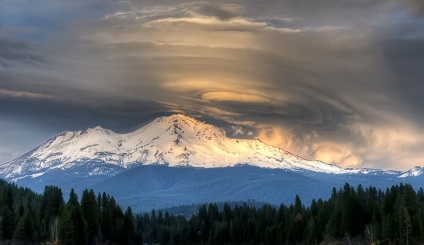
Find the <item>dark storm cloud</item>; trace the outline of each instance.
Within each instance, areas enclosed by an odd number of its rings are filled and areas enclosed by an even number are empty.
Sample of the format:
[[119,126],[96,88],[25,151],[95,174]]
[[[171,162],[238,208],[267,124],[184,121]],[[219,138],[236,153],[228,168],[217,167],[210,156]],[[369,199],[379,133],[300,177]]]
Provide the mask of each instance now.
[[35,65],[43,62],[43,59],[38,55],[34,54],[29,46],[25,43],[21,41],[2,37],[0,32],[0,66],[7,67],[12,66],[10,65],[22,63]]
[[405,109],[411,114],[407,116],[417,119],[422,123],[424,122],[422,115],[415,112],[421,110],[424,103],[424,85],[423,81],[424,73],[422,67],[424,67],[424,36],[416,39],[393,39],[385,41],[382,45],[382,47],[387,58],[387,62],[394,79],[391,84],[392,90],[397,97],[394,98],[407,102],[408,106]]
[[51,103],[51,101],[45,100],[36,100],[29,98],[0,98],[0,109],[2,113],[1,117],[9,118],[27,123],[53,135],[62,132],[64,129],[69,130],[81,130],[90,127],[101,126],[119,132],[128,132],[141,126],[166,112],[166,107],[155,102],[143,101],[130,101],[118,105],[108,106],[91,106],[83,104],[73,104],[62,102]]

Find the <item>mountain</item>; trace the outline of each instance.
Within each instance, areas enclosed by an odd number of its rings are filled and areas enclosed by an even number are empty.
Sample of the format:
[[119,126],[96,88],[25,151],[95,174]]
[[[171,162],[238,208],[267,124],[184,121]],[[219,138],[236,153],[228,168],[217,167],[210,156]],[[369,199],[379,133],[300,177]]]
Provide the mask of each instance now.
[[[33,150],[14,160],[0,166],[0,177],[34,189],[41,192],[45,185],[57,185],[65,189],[74,189],[92,188],[110,193],[127,204],[151,208],[168,206],[172,204],[182,205],[208,201],[240,201],[250,199],[278,202],[291,201],[296,194],[301,193],[314,197],[322,196],[322,190],[346,182],[371,183],[380,181],[382,188],[401,181],[420,181],[423,174],[423,168],[418,167],[405,172],[363,168],[359,169],[345,168],[319,161],[306,160],[281,149],[267,145],[258,139],[238,139],[227,137],[223,129],[199,121],[193,118],[179,114],[166,117],[160,117],[143,127],[133,132],[121,134],[99,127],[73,132],[63,132]],[[286,195],[275,195],[277,190],[285,190]]]
[[[263,168],[271,168],[288,169],[297,171],[304,170],[339,174],[357,172],[362,170],[345,169],[318,161],[312,161],[306,160],[281,149],[267,145],[259,140],[237,139],[227,137],[225,131],[212,125],[201,122],[193,118],[178,114],[167,117],[160,117],[147,125],[133,132],[125,134],[117,134],[110,130],[97,127],[75,132],[64,132],[51,139],[32,151],[12,161],[0,166],[0,171],[6,178],[11,179],[21,178],[27,175],[40,176],[46,172],[55,169],[68,169],[85,164],[89,161],[99,162],[127,169],[135,166],[156,164],[174,167],[201,167],[205,168],[232,167],[242,163]],[[87,175],[115,175],[105,169],[95,168]]]

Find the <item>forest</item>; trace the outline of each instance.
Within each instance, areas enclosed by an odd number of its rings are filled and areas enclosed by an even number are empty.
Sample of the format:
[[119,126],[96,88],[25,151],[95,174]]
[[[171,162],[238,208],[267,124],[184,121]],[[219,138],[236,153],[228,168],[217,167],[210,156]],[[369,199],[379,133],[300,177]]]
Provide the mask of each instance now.
[[231,206],[229,204],[219,205],[213,203],[199,206],[199,211],[189,217],[181,215],[172,215],[165,211],[157,210],[141,214],[133,214],[130,207],[123,210],[112,197],[104,193],[95,194],[94,190],[85,190],[80,199],[72,189],[66,203],[60,188],[52,186],[46,186],[43,194],[37,194],[32,191],[1,180],[0,185],[0,236],[1,244],[121,244],[295,244],[420,244],[424,242],[424,192],[421,187],[417,192],[410,184],[400,184],[384,190],[378,190],[374,187],[351,186],[347,183],[341,188],[331,190],[331,197],[327,200],[318,199],[305,206],[298,196],[291,205],[274,206],[266,204],[260,207],[250,206],[246,204]]

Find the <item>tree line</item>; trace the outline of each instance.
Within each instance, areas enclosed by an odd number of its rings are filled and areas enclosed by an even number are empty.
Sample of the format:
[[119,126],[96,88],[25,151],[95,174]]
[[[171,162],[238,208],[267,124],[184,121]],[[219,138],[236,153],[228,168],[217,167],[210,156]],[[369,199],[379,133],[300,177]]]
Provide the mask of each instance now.
[[328,200],[314,199],[309,206],[305,206],[297,195],[292,206],[281,205],[277,207],[270,205],[265,205],[260,208],[243,205],[232,208],[227,204],[220,210],[216,204],[202,205],[197,213],[188,220],[179,216],[173,216],[166,213],[152,211],[151,213],[136,217],[137,226],[145,242],[165,244],[306,244],[422,244],[424,240],[424,192],[422,187],[416,192],[410,184],[401,184],[388,188],[384,191],[378,190],[374,187],[364,188],[360,185],[355,188],[346,183],[343,188],[337,189],[333,187],[331,196]]
[[20,187],[0,179],[0,240],[5,244],[44,244],[48,242],[63,245],[104,244],[141,244],[142,240],[134,228],[135,218],[129,206],[124,213],[114,198],[105,193],[96,195],[93,190],[86,190],[82,193],[81,202],[72,188],[68,201],[64,201],[62,190],[54,186],[46,186],[43,195],[37,194],[27,188]]
[[384,190],[378,190],[374,187],[364,188],[360,185],[356,187],[346,184],[340,189],[333,188],[329,200],[315,199],[306,207],[297,195],[293,204],[276,206],[268,205],[257,207],[245,204],[232,207],[228,204],[220,205],[215,204],[201,205],[196,213],[189,218],[179,215],[172,215],[165,211],[153,210],[148,213],[134,215],[129,206],[124,213],[113,197],[104,193],[96,195],[93,190],[84,190],[80,200],[72,189],[68,199],[65,203],[60,187],[46,186],[43,195],[37,194],[28,189],[0,180],[0,240],[6,244],[36,244],[48,242],[59,244],[138,244],[146,243],[177,244],[339,244],[419,244],[424,242],[424,192],[422,188],[416,191],[408,184],[400,184]]

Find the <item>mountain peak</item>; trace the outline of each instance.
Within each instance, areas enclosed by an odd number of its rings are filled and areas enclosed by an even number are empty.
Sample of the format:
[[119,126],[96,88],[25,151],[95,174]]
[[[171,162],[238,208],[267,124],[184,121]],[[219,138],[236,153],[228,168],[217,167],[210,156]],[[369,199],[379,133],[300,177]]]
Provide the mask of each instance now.
[[[149,135],[154,137],[155,138],[164,138],[166,134],[170,137],[176,135],[180,135],[180,137],[189,138],[193,138],[203,136],[209,138],[221,138],[226,137],[226,133],[223,129],[210,124],[205,123],[198,120],[194,118],[180,114],[173,114],[175,115],[159,117],[147,125],[132,133],[133,135],[137,135],[149,138]],[[148,131],[148,135],[146,134]]]
[[83,131],[84,132],[100,133],[110,134],[115,132],[111,131],[113,130],[106,129],[100,126],[97,126],[93,128],[88,128]]
[[177,120],[175,119],[180,120],[187,120],[199,122],[199,121],[192,117],[184,115],[185,114],[173,114],[169,116],[165,116],[161,118],[167,118]]
[[159,124],[166,124],[175,126],[184,124],[188,126],[193,127],[197,125],[206,125],[206,123],[198,121],[197,119],[181,114],[174,114],[170,116],[165,116],[157,118],[154,122],[154,123]]

